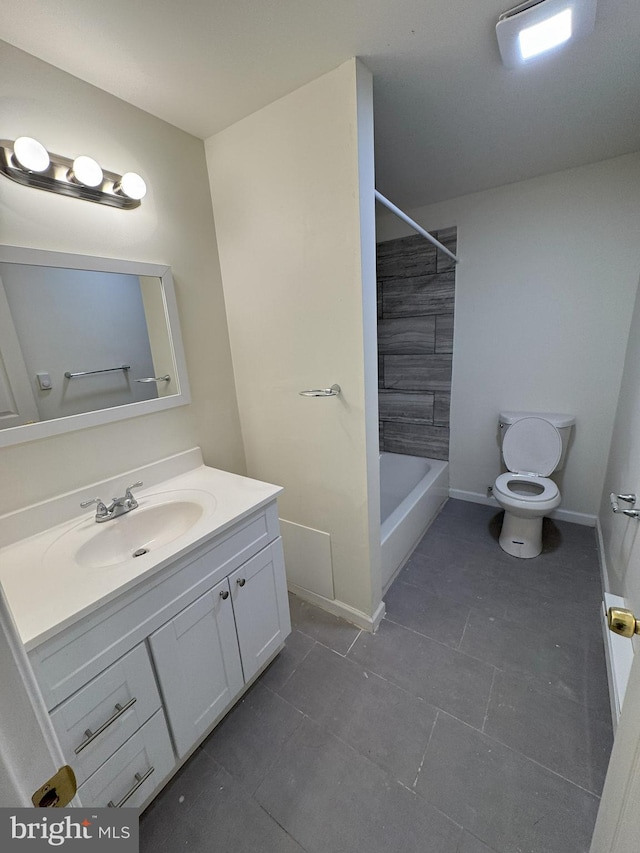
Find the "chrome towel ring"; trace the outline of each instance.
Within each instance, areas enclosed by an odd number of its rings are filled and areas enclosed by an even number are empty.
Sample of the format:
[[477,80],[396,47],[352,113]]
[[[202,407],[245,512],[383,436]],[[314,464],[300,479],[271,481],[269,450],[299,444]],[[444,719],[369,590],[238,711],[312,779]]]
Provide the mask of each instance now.
[[311,397],[327,397],[338,396],[341,392],[341,388],[338,384],[334,384],[327,389],[314,389],[301,391],[298,393],[302,396]]

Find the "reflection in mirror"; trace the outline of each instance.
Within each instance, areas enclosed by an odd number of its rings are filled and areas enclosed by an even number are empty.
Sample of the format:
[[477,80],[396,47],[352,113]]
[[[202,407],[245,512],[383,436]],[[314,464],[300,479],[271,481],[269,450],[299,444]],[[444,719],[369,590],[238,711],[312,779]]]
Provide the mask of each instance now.
[[160,266],[0,246],[0,446],[15,443],[184,404],[189,400],[170,269]]

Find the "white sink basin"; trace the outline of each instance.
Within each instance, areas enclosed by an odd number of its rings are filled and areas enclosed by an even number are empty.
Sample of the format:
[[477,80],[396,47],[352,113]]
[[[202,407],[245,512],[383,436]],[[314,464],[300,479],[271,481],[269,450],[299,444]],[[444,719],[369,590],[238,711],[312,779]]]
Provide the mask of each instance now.
[[217,501],[212,495],[194,490],[183,490],[141,498],[138,508],[116,518],[99,524],[92,519],[85,519],[57,538],[45,551],[44,560],[53,564],[59,561],[72,562],[83,569],[98,569],[118,566],[155,552],[159,549],[186,534],[202,519],[205,513],[209,515],[216,509]]
[[136,509],[116,519],[102,523],[94,535],[79,547],[75,555],[78,564],[87,568],[100,568],[118,564],[130,559],[141,556],[176,539],[191,528],[202,517],[203,509],[201,504],[190,501],[172,501],[158,505]]

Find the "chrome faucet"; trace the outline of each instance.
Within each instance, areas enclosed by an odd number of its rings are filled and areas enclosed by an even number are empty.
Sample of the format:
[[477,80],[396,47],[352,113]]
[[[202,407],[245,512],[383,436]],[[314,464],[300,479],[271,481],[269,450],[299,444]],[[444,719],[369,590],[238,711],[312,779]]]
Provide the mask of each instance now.
[[143,485],[142,481],[139,481],[126,487],[125,494],[121,497],[113,498],[112,503],[108,506],[98,497],[81,503],[80,507],[84,509],[96,503],[96,509],[95,522],[101,523],[118,517],[138,507],[138,503],[131,490]]

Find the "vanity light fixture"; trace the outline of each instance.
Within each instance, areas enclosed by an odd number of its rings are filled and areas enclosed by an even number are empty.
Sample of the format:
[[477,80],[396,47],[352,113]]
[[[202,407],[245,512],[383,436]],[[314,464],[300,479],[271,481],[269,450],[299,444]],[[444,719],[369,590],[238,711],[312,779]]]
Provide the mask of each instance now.
[[534,58],[559,48],[568,42],[586,36],[594,30],[597,0],[529,0],[500,15],[496,28],[496,33],[501,56],[505,66],[509,68],[520,67],[527,64]]
[[84,186],[96,188],[101,186],[104,178],[103,170],[97,162],[92,158],[85,155],[79,155],[73,162],[72,167],[67,174],[68,179]]
[[48,152],[42,144],[31,137],[20,137],[13,141],[0,139],[0,171],[7,177],[21,184],[124,209],[137,208],[146,194],[146,184],[142,177],[132,171],[121,175],[105,170],[92,158],[86,155],[80,155],[73,160]]

